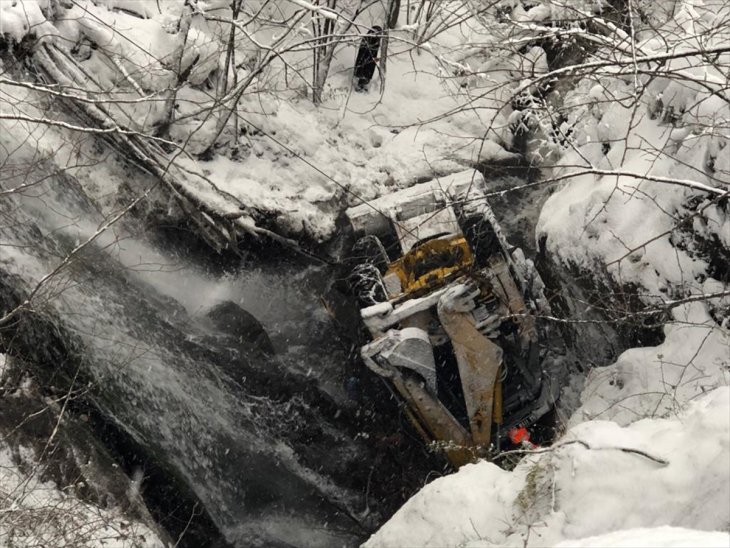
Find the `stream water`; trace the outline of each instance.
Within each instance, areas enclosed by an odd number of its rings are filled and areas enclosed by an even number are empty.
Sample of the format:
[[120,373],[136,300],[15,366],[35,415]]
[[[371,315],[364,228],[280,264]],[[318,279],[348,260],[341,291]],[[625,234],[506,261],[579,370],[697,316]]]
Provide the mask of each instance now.
[[[348,343],[339,335],[320,300],[333,271],[329,267],[309,264],[271,252],[232,270],[212,269],[205,255],[177,253],[160,232],[151,241],[133,220],[126,219],[97,235],[68,265],[51,277],[33,299],[33,309],[61,327],[79,354],[65,366],[67,376],[73,377],[77,366],[89,386],[85,393],[101,414],[193,492],[227,542],[237,546],[356,546],[440,464],[395,424],[385,424],[395,409],[378,412],[388,401],[355,402],[348,387]],[[33,179],[39,183],[0,197],[0,273],[27,293],[36,281],[52,271],[70,251],[96,234],[104,219],[73,177],[54,175],[51,167],[41,162],[2,181],[6,190]],[[276,355],[269,356],[236,332],[223,330],[206,316],[211,307],[230,301],[254,316],[268,333]],[[495,209],[506,231],[528,250],[533,247],[531,232],[542,196],[519,196],[516,202],[495,197]],[[519,185],[523,179],[502,176],[489,183],[497,190]],[[167,500],[163,506],[175,507],[175,500]]]
[[[276,261],[242,268],[234,274],[208,273],[203,266],[171,255],[144,241],[128,236],[120,224],[102,233],[65,268],[51,278],[34,299],[34,310],[55,319],[81,346],[81,374],[93,383],[88,393],[105,416],[170,467],[190,486],[228,541],[237,546],[340,546],[357,544],[366,534],[358,517],[366,508],[362,490],[355,487],[360,476],[366,477],[370,451],[352,426],[353,403],[342,388],[346,353],[318,299],[329,273],[324,268]],[[64,255],[96,232],[103,218],[69,177],[52,177],[43,182],[0,199],[0,271],[16,280],[37,280],[54,269]],[[218,332],[205,315],[210,306],[230,300],[257,317],[269,334],[277,355],[270,357],[231,334]],[[40,181],[44,169],[39,166],[31,176]],[[5,189],[18,185],[8,177]]]

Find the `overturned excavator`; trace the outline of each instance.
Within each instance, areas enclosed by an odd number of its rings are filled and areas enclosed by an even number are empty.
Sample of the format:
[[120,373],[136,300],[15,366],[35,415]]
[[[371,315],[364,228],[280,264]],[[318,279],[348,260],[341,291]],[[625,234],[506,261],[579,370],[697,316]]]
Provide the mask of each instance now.
[[471,170],[423,183],[347,210],[346,214],[356,234],[361,236],[352,247],[348,284],[358,304],[360,314],[371,340],[360,349],[366,366],[385,380],[402,404],[404,413],[425,442],[442,449],[451,464],[457,467],[481,457],[492,457],[509,439],[510,432],[530,427],[553,408],[560,387],[547,361],[545,335],[538,327],[535,316],[550,312],[543,294],[543,285],[531,261],[505,240],[484,195],[484,180],[479,172]]

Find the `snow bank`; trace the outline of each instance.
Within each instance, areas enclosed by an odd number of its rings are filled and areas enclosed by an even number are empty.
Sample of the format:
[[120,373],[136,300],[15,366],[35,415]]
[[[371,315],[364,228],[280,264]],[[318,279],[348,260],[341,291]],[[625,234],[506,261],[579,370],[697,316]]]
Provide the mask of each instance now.
[[[493,20],[469,20],[466,6],[454,4],[436,15],[429,28],[404,27],[391,32],[386,84],[383,93],[377,73],[366,94],[352,90],[352,72],[360,35],[378,16],[365,11],[351,31],[352,38],[342,42],[335,51],[321,105],[312,105],[308,77],[313,56],[306,46],[310,31],[298,28],[280,47],[286,51],[253,80],[238,104],[236,125],[231,119],[216,139],[214,161],[199,161],[190,156],[208,149],[218,133],[225,108],[214,100],[225,63],[230,26],[220,20],[230,16],[229,2],[198,2],[195,13],[186,13],[183,1],[81,0],[72,3],[26,0],[3,2],[5,33],[13,40],[20,40],[41,26],[96,82],[87,79],[84,85],[107,97],[110,113],[121,126],[152,133],[167,122],[167,101],[181,71],[189,73],[176,95],[168,138],[186,149],[177,159],[186,168],[207,178],[192,178],[188,189],[195,197],[221,211],[232,213],[221,204],[221,191],[237,209],[237,201],[274,219],[279,228],[292,233],[305,232],[319,240],[331,235],[340,210],[427,178],[461,170],[479,161],[515,159],[505,148],[511,145],[507,116],[495,102],[510,91],[505,71],[491,91],[475,93],[454,73],[468,71],[476,58],[464,53],[471,41],[483,41]],[[245,81],[263,52],[257,44],[273,45],[282,30],[255,22],[239,35],[236,52],[238,68],[229,70],[229,80]],[[544,71],[544,54],[501,56],[489,72],[496,73],[503,68]],[[39,137],[39,147],[56,151],[58,142],[75,141],[74,133],[53,128]],[[28,104],[15,100],[15,91],[4,98],[21,115],[37,117],[41,94],[28,97]],[[275,19],[293,14],[295,3],[261,7],[263,16]],[[117,178],[105,180],[104,196],[124,185]],[[180,31],[187,16],[190,22],[187,36]],[[489,53],[478,55],[481,63]]]
[[38,479],[43,470],[34,460],[30,451],[26,452],[22,450],[15,456],[3,442],[0,446],[0,545],[21,548],[43,546],[84,548],[163,548],[164,544],[155,533],[142,523],[132,521],[116,510],[94,506],[78,499],[69,492],[59,490],[55,484]]
[[51,0],[23,0],[19,1],[4,1],[0,3],[0,36],[4,35],[12,40],[21,41],[28,33],[33,33],[39,36],[48,33],[53,33],[53,26],[48,23],[42,10],[48,10],[50,6]]
[[559,542],[556,548],[689,548],[728,548],[728,534],[719,532],[709,532],[673,527],[663,526],[665,527],[631,529],[575,540]]
[[[572,139],[554,173],[558,178],[573,175],[544,205],[537,228],[538,237],[545,237],[547,248],[556,259],[585,270],[605,267],[619,285],[636,284],[646,292],[642,299],[651,304],[686,295],[717,292],[719,281],[707,279],[724,275],[711,270],[709,263],[713,252],[698,244],[698,240],[728,242],[730,219],[726,209],[713,204],[730,182],[730,154],[723,152],[730,143],[725,129],[730,118],[730,105],[715,95],[728,86],[728,76],[700,55],[689,55],[668,61],[656,78],[590,74],[566,95],[562,110],[567,119],[561,130]],[[695,24],[701,26],[709,35],[705,48],[725,45],[729,36],[726,23],[730,8],[700,3],[680,3],[675,15],[658,27],[641,30],[638,54],[647,56],[692,51]],[[686,9],[692,10],[692,24],[688,26]],[[721,66],[730,61],[730,55],[724,52]],[[637,90],[635,84],[647,86]],[[689,217],[690,223],[680,224]]]
[[436,547],[457,546],[474,539],[491,538],[495,531],[502,531],[512,519],[512,508],[525,482],[526,468],[509,473],[488,461],[464,466],[457,474],[435,480],[426,486],[406,503],[385,526],[380,529],[364,546],[368,548],[385,547]]
[[591,370],[586,381],[581,399],[582,404],[572,417],[571,424],[593,419],[606,419],[625,425],[640,418],[662,416],[677,412],[683,404],[717,387],[730,384],[730,336],[708,315],[706,306],[699,302],[674,309],[675,320],[664,327],[666,340],[659,346],[631,349],[623,353],[613,365]]
[[[485,462],[468,466],[454,475],[434,481],[415,496],[377,533],[366,543],[366,547],[427,546],[468,546],[472,548],[492,546],[551,546],[570,540],[565,546],[589,545],[578,539],[610,534],[606,537],[586,540],[596,547],[602,542],[648,542],[647,531],[637,532],[637,528],[649,528],[661,535],[653,546],[667,545],[668,526],[705,531],[726,531],[730,520],[730,473],[730,388],[722,387],[702,396],[677,415],[662,419],[644,419],[623,427],[611,421],[590,421],[575,426],[546,454],[532,456],[522,461],[512,473]],[[696,541],[703,545],[727,545],[730,540],[728,533],[684,532],[682,542]]]
[[[585,112],[580,123],[578,152],[568,153],[562,161],[567,165],[583,165],[582,156],[593,160],[593,166],[565,169],[566,173],[593,169],[619,171],[617,176],[587,173],[573,177],[565,186],[550,197],[543,208],[537,228],[538,237],[545,237],[548,249],[559,260],[589,270],[597,264],[604,265],[619,284],[636,283],[658,297],[669,295],[675,290],[699,293],[704,291],[702,283],[707,276],[707,261],[688,253],[693,247],[689,244],[684,250],[675,245],[682,237],[677,225],[678,219],[699,210],[698,223],[714,234],[722,234],[728,216],[722,213],[718,223],[708,219],[703,210],[714,196],[682,186],[648,180],[643,177],[661,177],[685,179],[684,166],[698,163],[696,141],[675,135],[679,131],[663,125],[642,111],[632,119],[632,110],[613,101],[601,104],[600,113],[592,117]],[[687,179],[712,187],[714,183],[695,168],[695,173]],[[628,94],[630,85],[624,82],[613,83],[616,93]],[[696,199],[700,204],[690,209],[690,199]]]

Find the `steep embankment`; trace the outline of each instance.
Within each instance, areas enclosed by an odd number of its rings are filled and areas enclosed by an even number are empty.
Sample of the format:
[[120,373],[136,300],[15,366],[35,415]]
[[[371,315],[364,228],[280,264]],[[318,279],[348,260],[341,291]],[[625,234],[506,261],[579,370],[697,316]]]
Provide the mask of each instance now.
[[[224,246],[267,228],[320,241],[332,235],[341,208],[423,179],[472,165],[515,159],[514,149],[525,144],[533,161],[543,161],[548,185],[559,187],[544,207],[538,228],[544,263],[563,287],[564,311],[583,365],[610,363],[628,343],[622,336],[667,313],[673,317],[661,346],[624,352],[614,366],[592,372],[564,444],[507,472],[483,462],[430,486],[371,542],[397,545],[425,542],[540,544],[634,527],[669,525],[709,529],[726,528],[727,458],[727,391],[711,389],[727,383],[727,153],[727,52],[695,55],[693,49],[711,49],[727,40],[727,6],[704,8],[697,2],[678,2],[675,9],[644,4],[631,21],[596,18],[605,3],[505,2],[480,10],[467,2],[443,3],[426,23],[402,24],[391,36],[385,88],[376,77],[368,94],[351,93],[351,70],[357,38],[336,49],[320,107],[310,103],[308,30],[292,25],[279,43],[282,20],[311,9],[306,2],[261,4],[263,23],[238,34],[235,70],[226,54],[230,33],[228,0],[201,2],[191,12],[180,2],[24,0],[0,5],[6,79],[0,82],[3,165],[17,182],[2,213],[22,212],[6,225],[16,244],[2,255],[3,269],[17,274],[26,290],[61,263],[68,252],[148,191],[137,212],[161,222],[187,226],[210,245]],[[315,424],[320,417],[300,400],[274,400],[259,392],[231,395],[215,364],[231,354],[197,345],[207,335],[188,327],[178,304],[155,301],[166,282],[137,284],[141,274],[119,275],[119,264],[130,267],[129,255],[114,234],[98,244],[127,258],[64,271],[37,300],[75,325],[94,350],[110,414],[145,443],[170,455],[178,470],[219,515],[218,525],[233,539],[318,544],[351,541],[363,534],[356,510],[370,503],[322,475],[307,437],[291,427],[291,409]],[[92,223],[80,224],[77,209],[57,208],[35,176],[24,180],[38,162],[51,162],[49,173],[70,173],[70,183],[94,212]],[[561,72],[559,82],[545,78],[557,42],[582,47],[590,41],[593,65]],[[345,446],[337,478],[356,470],[362,441],[344,440],[327,427],[323,435],[334,446]],[[217,291],[203,282],[166,292],[175,300],[202,302]],[[646,505],[634,472],[640,465],[658,512]],[[312,367],[330,372],[335,365],[318,357],[293,367],[299,375]],[[137,262],[137,270],[173,267],[154,253]],[[588,511],[594,498],[616,502],[597,515]],[[701,515],[668,507],[678,500],[706,511]],[[27,183],[43,190],[25,211]],[[433,511],[452,504],[458,492],[460,513]],[[231,292],[262,305],[280,301]],[[710,495],[677,482],[686,475]],[[537,209],[531,194],[516,206]],[[242,359],[246,372],[267,369]],[[324,522],[340,524],[340,532],[317,527]],[[361,15],[367,25],[378,20],[374,11]],[[56,223],[36,226],[33,216]],[[616,483],[602,483],[608,469]],[[513,133],[534,138],[515,142]]]
[[[726,5],[677,2],[672,8],[642,6],[642,20],[634,19],[635,50],[621,45],[630,43],[627,33],[613,35],[609,48],[599,48],[566,94],[560,97],[553,112],[564,148],[538,150],[561,154],[557,167],[545,174],[560,185],[543,207],[537,229],[539,242],[553,272],[563,273],[565,304],[577,333],[595,333],[578,344],[585,362],[611,360],[613,340],[602,340],[601,331],[611,338],[619,329],[642,329],[646,323],[664,322],[664,340],[656,346],[627,350],[610,366],[590,370],[565,433],[552,447],[538,450],[509,472],[483,462],[426,486],[366,546],[542,546],[549,545],[572,546],[727,546],[730,519],[729,426],[728,252],[730,241],[728,142],[726,131],[730,112],[727,101],[729,52],[721,51],[708,63],[702,50],[726,45],[729,11]],[[650,65],[646,71],[637,57],[659,58],[665,65]]]

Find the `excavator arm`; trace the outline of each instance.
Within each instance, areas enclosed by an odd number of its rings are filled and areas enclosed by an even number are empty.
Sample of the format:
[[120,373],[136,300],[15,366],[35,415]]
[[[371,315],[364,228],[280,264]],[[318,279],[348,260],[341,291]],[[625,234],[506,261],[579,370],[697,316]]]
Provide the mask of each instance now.
[[479,288],[471,284],[458,284],[447,291],[440,299],[438,305],[438,315],[441,323],[451,340],[459,371],[471,432],[472,446],[488,447],[491,442],[491,429],[495,399],[495,390],[499,368],[502,362],[502,349],[478,330],[471,311],[474,307],[474,298],[479,295]]
[[453,345],[464,395],[469,422],[469,431],[457,420],[438,398],[434,355],[426,330],[416,327],[406,327],[402,329],[392,329],[362,349],[362,356],[367,366],[381,376],[389,380],[406,405],[406,414],[427,442],[441,442],[448,459],[456,467],[472,462],[488,448],[491,442],[491,428],[494,408],[499,406],[500,402],[495,402],[498,372],[502,361],[502,349],[479,331],[471,311],[474,307],[474,299],[480,292],[474,283],[453,285],[441,294],[437,305],[438,317]]

